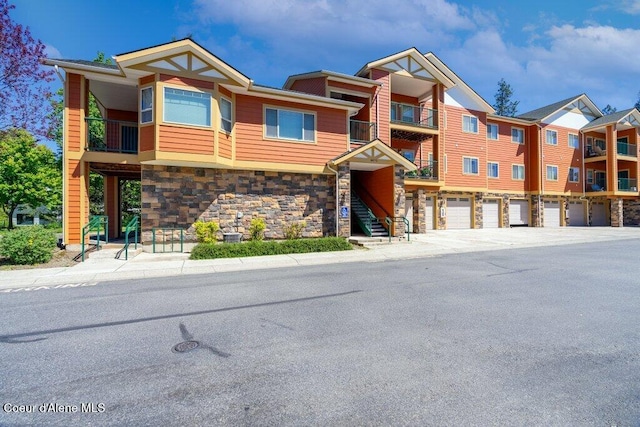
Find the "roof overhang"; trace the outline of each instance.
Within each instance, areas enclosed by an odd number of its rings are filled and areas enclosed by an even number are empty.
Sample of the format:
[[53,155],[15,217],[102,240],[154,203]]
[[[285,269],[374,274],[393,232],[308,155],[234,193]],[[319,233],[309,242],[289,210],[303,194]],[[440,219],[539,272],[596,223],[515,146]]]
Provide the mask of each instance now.
[[581,130],[582,132],[597,131],[604,131],[607,126],[614,125],[618,131],[634,128],[640,128],[640,112],[635,107],[617,114],[615,113],[610,115],[611,119],[607,121],[607,116],[602,117],[584,126]]
[[403,167],[407,170],[416,170],[417,166],[387,145],[380,140],[376,139],[354,150],[345,153],[329,162],[332,165],[338,165],[349,161],[351,170],[358,170],[373,171],[390,166],[399,165]]
[[315,78],[326,78],[328,82],[337,82],[362,87],[368,89],[381,86],[382,83],[367,78],[356,76],[352,76],[325,70],[322,70],[313,72],[289,76],[283,87],[285,89],[290,89],[296,81]]
[[538,121],[543,122],[552,116],[560,112],[560,111],[571,112],[597,117],[601,116],[601,113],[597,106],[594,104],[586,94],[582,94],[570,102],[561,107],[542,118]]

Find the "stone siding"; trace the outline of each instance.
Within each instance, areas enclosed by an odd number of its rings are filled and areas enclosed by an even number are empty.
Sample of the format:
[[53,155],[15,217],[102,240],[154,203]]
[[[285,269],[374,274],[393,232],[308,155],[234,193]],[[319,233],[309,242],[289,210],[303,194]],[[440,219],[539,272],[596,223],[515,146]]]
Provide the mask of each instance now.
[[[280,239],[284,237],[283,230],[284,225],[305,221],[306,225],[303,231],[303,237],[320,237],[335,234],[335,175],[300,174],[279,172],[245,171],[167,166],[142,166],[142,240],[148,243],[151,239],[151,230],[155,227],[170,227],[181,228],[187,231],[187,240],[194,240],[193,223],[198,220],[218,222],[224,232],[239,231],[245,239],[249,238],[249,229],[252,218],[263,218],[266,223],[265,238]],[[244,216],[240,219],[236,219],[239,212]]]
[[611,227],[623,227],[623,200],[619,198],[611,200]]
[[624,200],[623,204],[624,226],[640,226],[640,200],[634,199],[636,200]]

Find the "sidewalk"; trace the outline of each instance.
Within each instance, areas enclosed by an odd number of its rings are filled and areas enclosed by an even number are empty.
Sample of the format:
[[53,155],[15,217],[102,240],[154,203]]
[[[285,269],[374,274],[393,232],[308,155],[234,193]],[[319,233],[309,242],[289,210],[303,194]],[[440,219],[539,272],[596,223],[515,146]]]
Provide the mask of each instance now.
[[188,259],[189,253],[170,253],[162,254],[142,253],[128,261],[105,258],[90,259],[73,267],[0,271],[0,292],[18,288],[49,287],[57,285],[82,286],[104,281],[111,281],[193,274],[206,274],[256,269],[303,266],[355,262],[371,262],[429,257],[447,254],[543,246],[549,246],[631,239],[640,239],[640,228],[582,227],[551,228],[532,228],[459,230],[440,230],[421,235],[411,235],[410,242],[382,245],[369,249],[358,249],[353,251],[269,256],[195,261]]

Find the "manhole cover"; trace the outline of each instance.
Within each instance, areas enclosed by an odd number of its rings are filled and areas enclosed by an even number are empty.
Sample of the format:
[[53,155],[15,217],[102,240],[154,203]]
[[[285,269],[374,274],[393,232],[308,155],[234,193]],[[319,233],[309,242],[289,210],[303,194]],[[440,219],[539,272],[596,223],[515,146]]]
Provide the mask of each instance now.
[[178,344],[173,347],[172,351],[178,353],[183,353],[188,352],[199,347],[199,342],[191,340],[192,341],[188,341],[182,342]]

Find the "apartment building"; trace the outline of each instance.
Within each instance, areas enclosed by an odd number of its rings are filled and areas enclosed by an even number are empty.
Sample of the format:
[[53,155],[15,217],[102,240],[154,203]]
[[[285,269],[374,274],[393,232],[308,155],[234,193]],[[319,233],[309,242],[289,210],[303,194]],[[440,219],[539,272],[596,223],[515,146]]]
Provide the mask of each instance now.
[[[64,159],[64,241],[70,245],[82,241],[82,227],[89,221],[88,178],[92,170],[105,178],[105,210],[112,239],[122,233],[119,182],[125,179],[142,181],[141,217],[143,240],[148,242],[157,228],[183,229],[191,234],[195,220],[215,220],[224,228],[247,234],[251,219],[259,217],[267,221],[267,238],[282,238],[285,225],[305,221],[304,236],[368,234],[401,236],[407,231],[425,233],[432,229],[509,227],[513,226],[628,225],[640,222],[637,148],[640,125],[640,112],[634,109],[605,116],[585,93],[512,118],[498,116],[492,107],[432,53],[423,54],[414,48],[365,64],[354,76],[323,70],[288,77],[282,89],[263,87],[188,38],[115,56],[113,66],[80,60],[48,59],[47,63],[65,70]],[[102,118],[86,117],[89,92],[98,100]],[[97,124],[104,127],[104,137],[96,141],[88,129]]]

